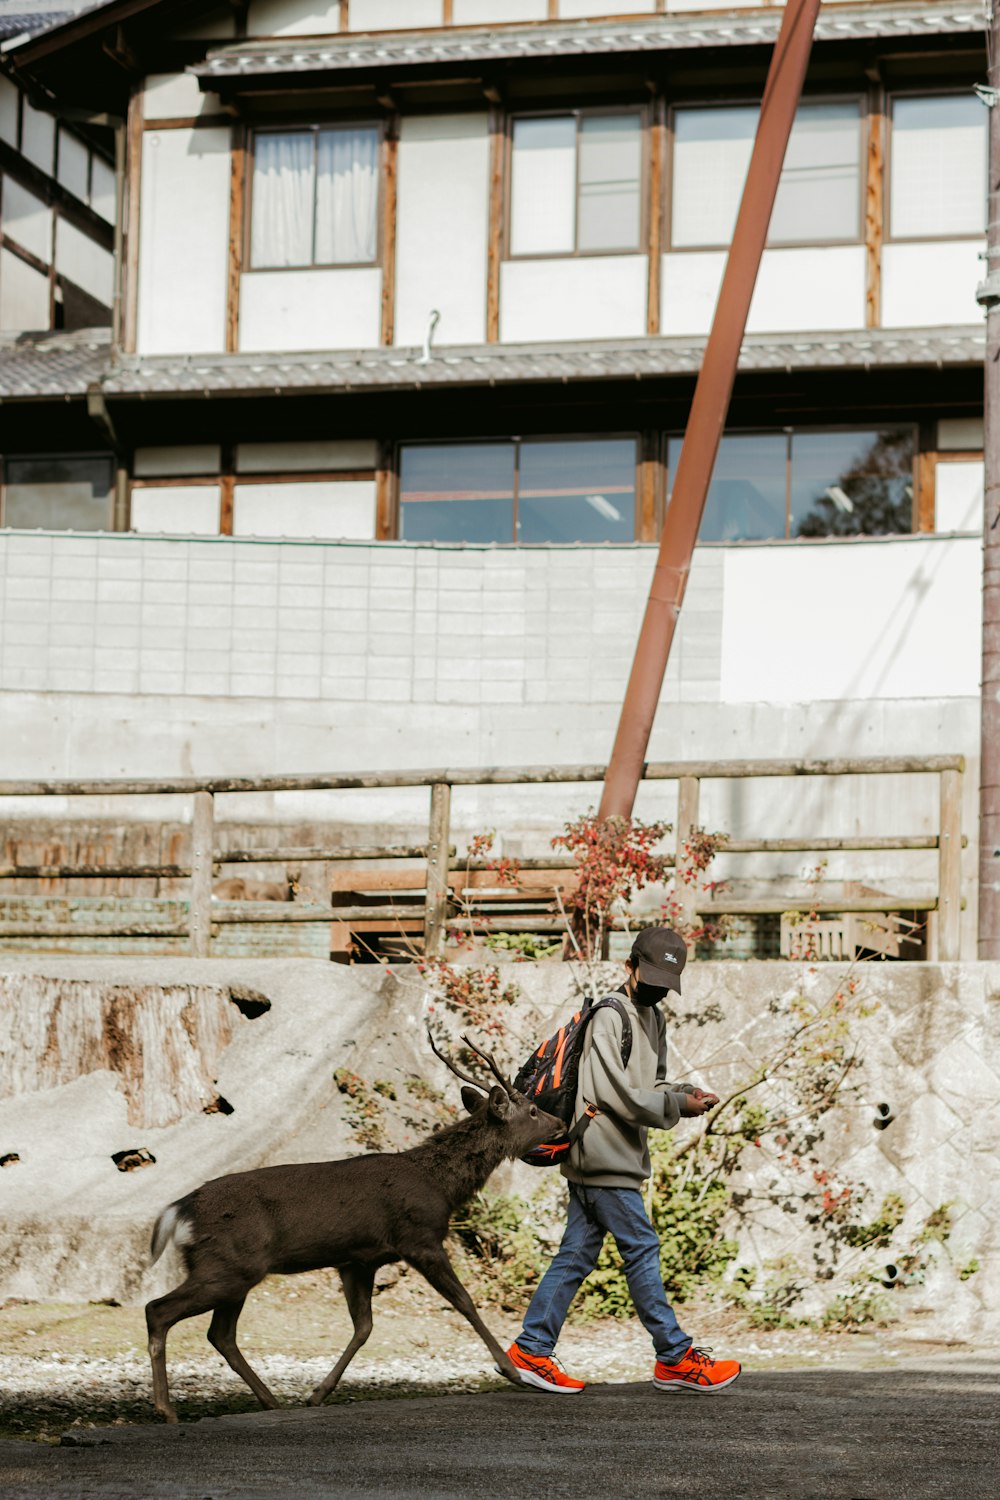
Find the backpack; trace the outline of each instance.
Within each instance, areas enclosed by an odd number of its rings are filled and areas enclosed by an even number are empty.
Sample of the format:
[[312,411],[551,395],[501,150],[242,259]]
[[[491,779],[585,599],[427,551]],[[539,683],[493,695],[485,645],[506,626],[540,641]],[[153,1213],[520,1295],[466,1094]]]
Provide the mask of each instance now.
[[632,1028],[630,1019],[622,1003],[613,995],[597,1001],[587,997],[580,1009],[553,1035],[544,1041],[523,1064],[514,1081],[514,1087],[544,1110],[564,1120],[568,1135],[557,1142],[540,1144],[520,1159],[527,1164],[540,1167],[559,1165],[582,1136],[592,1119],[601,1111],[588,1101],[584,1114],[571,1126],[575,1106],[579,1068],[588,1026],[599,1009],[610,1007],[622,1017],[621,1059],[623,1068],[627,1067],[632,1048]]

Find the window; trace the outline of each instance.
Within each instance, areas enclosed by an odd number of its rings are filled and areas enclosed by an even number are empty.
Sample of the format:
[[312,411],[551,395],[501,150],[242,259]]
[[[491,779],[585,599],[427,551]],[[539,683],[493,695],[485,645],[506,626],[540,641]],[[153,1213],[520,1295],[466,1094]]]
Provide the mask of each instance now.
[[620,113],[582,113],[517,119],[513,122],[510,203],[510,255],[525,256],[638,251],[641,242],[642,116],[638,110]]
[[[856,101],[809,101],[800,105],[791,134],[769,230],[769,244],[820,243],[857,240],[861,230],[861,105]],[[757,128],[757,106],[731,106],[720,108],[685,108],[675,111],[671,223],[674,248],[728,246],[731,240]]]
[[986,226],[988,112],[973,95],[900,97],[892,101],[889,182],[889,229],[893,239],[982,234]]
[[[699,535],[701,542],[904,533],[912,530],[913,467],[916,450],[914,428],[902,427],[870,431],[787,431],[767,433],[727,434],[722,439]],[[672,485],[680,456],[681,438],[671,438],[668,445],[668,468]]]
[[376,261],[379,130],[373,125],[259,133],[255,134],[250,262],[253,269],[364,264]]
[[112,460],[105,456],[59,456],[7,458],[3,464],[2,525],[8,528],[66,530],[109,530],[112,526]]
[[547,543],[631,541],[635,532],[636,443],[634,437],[511,441],[492,443],[403,446],[400,456],[400,536],[404,540],[491,543]]

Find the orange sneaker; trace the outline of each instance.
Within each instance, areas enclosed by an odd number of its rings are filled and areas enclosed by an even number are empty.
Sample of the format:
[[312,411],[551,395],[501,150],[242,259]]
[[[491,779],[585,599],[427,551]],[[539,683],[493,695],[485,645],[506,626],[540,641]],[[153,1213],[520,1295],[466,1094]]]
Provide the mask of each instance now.
[[741,1373],[741,1364],[731,1360],[716,1360],[710,1357],[709,1351],[692,1347],[673,1365],[657,1360],[654,1371],[654,1385],[660,1390],[691,1392],[697,1394],[714,1394],[731,1385]]
[[522,1383],[556,1394],[577,1394],[585,1388],[585,1383],[568,1375],[551,1356],[535,1355],[522,1350],[515,1341],[506,1352],[519,1371]]

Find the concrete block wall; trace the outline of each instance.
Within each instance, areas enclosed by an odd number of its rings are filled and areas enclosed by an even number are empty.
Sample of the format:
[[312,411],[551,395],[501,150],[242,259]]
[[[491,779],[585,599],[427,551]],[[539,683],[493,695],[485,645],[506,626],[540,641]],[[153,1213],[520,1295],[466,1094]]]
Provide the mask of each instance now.
[[[605,762],[610,751],[653,565],[654,549],[640,545],[533,549],[102,536],[0,532],[0,777],[163,776]],[[969,759],[965,801],[967,940],[974,943],[981,549],[977,537],[931,536],[698,548],[650,749],[651,760],[960,753]],[[713,784],[704,791],[703,822],[736,835],[936,832],[937,780],[927,778]],[[425,792],[220,798],[219,818],[321,819],[418,831],[427,825]],[[597,800],[592,787],[461,791],[454,800],[457,829],[552,830]],[[830,863],[831,878],[910,879],[915,892],[934,880],[933,859]],[[2,816],[121,816],[121,806],[45,807],[10,798]],[[639,814],[673,818],[675,791],[660,785],[641,790]],[[189,817],[175,799],[160,799],[147,817]]]

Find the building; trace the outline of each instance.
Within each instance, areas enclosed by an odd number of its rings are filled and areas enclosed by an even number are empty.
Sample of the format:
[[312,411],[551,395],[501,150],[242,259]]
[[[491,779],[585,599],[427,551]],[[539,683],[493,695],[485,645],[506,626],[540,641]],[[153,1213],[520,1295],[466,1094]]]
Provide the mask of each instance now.
[[[38,91],[0,72],[0,338],[31,332],[110,326],[114,263],[115,177],[112,132],[79,119],[58,118],[48,110]],[[0,0],[0,43],[14,42],[82,9],[83,0]]]
[[[607,758],[699,361],[723,268],[780,11],[755,5],[591,0],[277,0],[219,5],[173,0],[110,0],[4,48],[7,88],[32,89],[65,116],[114,121],[125,169],[112,328],[17,340],[0,364],[4,618],[1,665],[5,775],[379,767],[600,761]],[[983,329],[975,295],[984,247],[987,111],[973,89],[985,79],[985,13],[945,0],[833,1],[822,10],[654,742],[657,758],[963,752],[974,770],[978,732]],[[816,790],[810,816],[828,829],[929,828],[935,807],[891,781],[862,794]],[[730,787],[706,815],[717,827],[788,826],[780,797]],[[975,935],[975,775],[966,777],[967,943]]]

